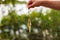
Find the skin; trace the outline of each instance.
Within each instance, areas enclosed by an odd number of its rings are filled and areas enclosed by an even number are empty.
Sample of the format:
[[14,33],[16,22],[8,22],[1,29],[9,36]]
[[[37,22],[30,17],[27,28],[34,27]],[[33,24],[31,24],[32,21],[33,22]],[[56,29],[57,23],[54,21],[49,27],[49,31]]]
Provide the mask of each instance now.
[[39,6],[44,6],[50,8],[57,9],[55,10],[60,10],[60,1],[58,0],[30,0],[28,4],[28,9],[33,8]]

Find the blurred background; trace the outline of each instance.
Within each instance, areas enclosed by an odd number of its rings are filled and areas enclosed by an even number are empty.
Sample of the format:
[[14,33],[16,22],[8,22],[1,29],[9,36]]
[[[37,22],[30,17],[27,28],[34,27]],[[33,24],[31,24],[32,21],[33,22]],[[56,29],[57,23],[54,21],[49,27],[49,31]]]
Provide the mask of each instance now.
[[32,8],[28,10],[27,5],[27,3],[30,1],[28,0],[0,0],[0,40],[60,40],[60,10],[56,10],[44,7],[43,6]]

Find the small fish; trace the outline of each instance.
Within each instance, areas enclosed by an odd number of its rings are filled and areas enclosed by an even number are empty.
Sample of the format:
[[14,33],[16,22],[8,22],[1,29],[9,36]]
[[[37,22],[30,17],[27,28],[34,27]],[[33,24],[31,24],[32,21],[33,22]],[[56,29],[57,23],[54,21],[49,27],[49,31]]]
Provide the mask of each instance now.
[[28,26],[29,34],[31,31],[31,21],[29,17],[27,25]]

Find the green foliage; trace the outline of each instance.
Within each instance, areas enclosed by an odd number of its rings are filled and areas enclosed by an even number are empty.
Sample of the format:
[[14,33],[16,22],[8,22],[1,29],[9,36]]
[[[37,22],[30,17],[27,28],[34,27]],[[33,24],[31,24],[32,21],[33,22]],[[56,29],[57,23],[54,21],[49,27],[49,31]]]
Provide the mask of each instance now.
[[[9,12],[9,14],[7,16],[3,16],[1,23],[0,23],[0,40],[3,40],[6,39],[6,40],[42,40],[45,39],[45,40],[60,40],[60,11],[57,11],[57,10],[51,10],[51,12],[49,14],[47,10],[46,15],[43,15],[42,11],[39,12],[34,11],[30,14],[27,15],[26,14],[23,14],[19,16],[17,14],[15,10]],[[13,6],[15,6],[15,4],[20,3],[21,5],[22,3],[27,3],[24,1],[23,2],[20,2],[18,0],[5,0],[5,1],[0,0],[0,4],[6,4],[6,5],[11,3]],[[28,32],[28,27],[27,27],[28,19],[30,18],[31,19],[31,24],[32,24],[31,27],[32,30],[31,30],[31,33]],[[47,36],[44,36],[44,34]],[[16,34],[18,32],[18,34]],[[46,31],[46,30],[48,30]],[[46,32],[48,32],[46,33]],[[51,37],[51,36],[53,36]],[[45,32],[45,33],[44,32]],[[43,33],[44,33],[44,34]]]
[[5,5],[9,4],[13,4],[11,5],[16,6],[14,5],[19,3],[20,4],[26,4],[28,3],[24,1],[12,0],[3,0],[5,1],[1,0],[0,0],[0,4],[7,4]]
[[[29,35],[28,34],[29,37],[25,40],[31,39],[32,40],[37,39],[35,40],[40,40],[40,39],[38,39],[36,38],[40,36],[41,39],[42,40],[43,38],[42,34],[43,36],[42,32],[45,30],[48,30],[51,35],[52,33],[53,38],[54,37],[57,32],[57,37],[54,38],[53,39],[57,38],[55,39],[58,40],[59,40],[60,34],[60,30],[59,32],[60,28],[60,11],[55,10],[51,10],[51,12],[50,13],[46,13],[46,15],[44,15],[40,12],[36,12],[34,11],[30,14],[28,15],[24,14],[20,16],[17,15],[15,11],[8,12],[10,13],[8,15],[3,17],[1,23],[2,24],[0,28],[3,32],[2,32],[1,36],[3,39],[5,35],[6,37],[7,39],[9,35],[9,40],[11,38],[10,31],[8,33],[3,30],[6,29],[6,28],[10,30],[13,29],[15,34],[14,34],[16,38],[16,31],[21,29],[24,30],[21,28],[21,24],[22,26],[23,24],[26,25],[27,28],[27,24],[29,16],[30,16],[32,26],[32,32],[30,33],[29,34],[27,30],[29,29],[25,29],[23,33],[28,33]],[[38,29],[39,33],[35,34],[35,32],[33,31],[34,27],[36,29]],[[19,40],[21,37],[22,39],[20,40],[22,40],[24,39],[20,36]],[[51,28],[52,31],[50,31]],[[5,34],[5,33],[6,33],[7,34]],[[21,34],[21,33],[20,32],[20,34]],[[33,39],[33,38],[34,38],[35,39]]]

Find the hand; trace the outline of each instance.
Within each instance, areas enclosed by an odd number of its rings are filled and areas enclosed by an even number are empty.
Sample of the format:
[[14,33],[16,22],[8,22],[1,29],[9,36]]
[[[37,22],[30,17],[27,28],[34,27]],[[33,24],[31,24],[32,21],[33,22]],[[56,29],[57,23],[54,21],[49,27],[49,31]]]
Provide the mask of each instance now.
[[38,1],[40,0],[30,0],[28,4],[28,9],[31,8],[38,6],[41,6],[45,0],[41,1],[43,0]]

